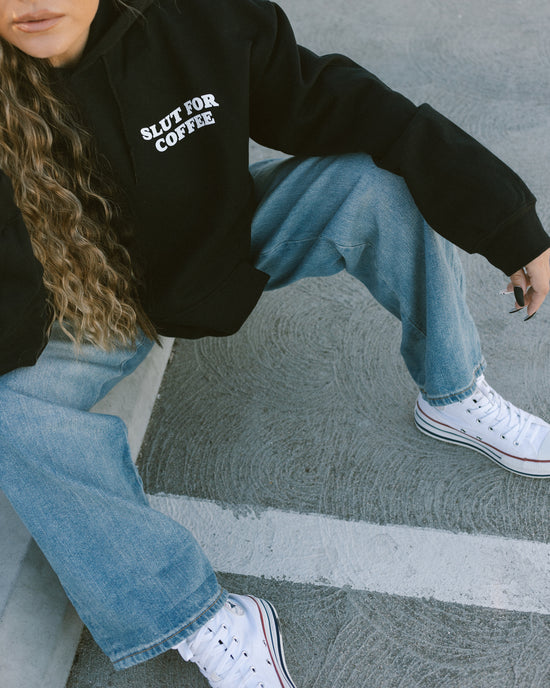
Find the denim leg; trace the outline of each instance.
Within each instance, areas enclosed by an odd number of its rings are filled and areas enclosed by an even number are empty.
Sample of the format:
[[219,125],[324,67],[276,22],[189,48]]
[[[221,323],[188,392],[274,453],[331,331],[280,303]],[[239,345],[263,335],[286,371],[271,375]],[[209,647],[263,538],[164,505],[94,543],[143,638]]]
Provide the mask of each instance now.
[[135,349],[122,349],[107,353],[86,344],[77,356],[71,342],[59,338],[51,340],[35,367],[21,368],[0,377],[0,486],[51,563],[74,606],[100,646],[120,669],[150,658],[166,650],[198,628],[223,605],[226,595],[221,589],[207,559],[191,534],[179,524],[149,506],[131,458],[124,423],[115,416],[91,413],[87,410],[121,379],[134,370],[151,349],[151,342],[143,338]]
[[402,321],[401,352],[409,371],[425,398],[435,405],[444,405],[468,396],[484,366],[478,333],[466,304],[463,273],[455,248],[429,227],[415,205],[403,179],[377,167],[368,155],[354,154],[330,157],[263,161],[251,166],[259,205],[252,225],[252,253],[256,266],[270,275],[267,289],[279,288],[307,276],[328,276],[345,269],[362,282],[386,309]]

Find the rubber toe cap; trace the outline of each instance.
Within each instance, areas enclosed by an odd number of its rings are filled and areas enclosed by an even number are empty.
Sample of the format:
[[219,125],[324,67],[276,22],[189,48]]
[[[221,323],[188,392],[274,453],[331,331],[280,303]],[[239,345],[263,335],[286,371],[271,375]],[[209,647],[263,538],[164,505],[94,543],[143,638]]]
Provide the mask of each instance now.
[[[537,459],[544,461],[550,461],[550,431],[549,431],[542,442],[540,447],[537,453]],[[550,473],[550,468],[549,471]]]

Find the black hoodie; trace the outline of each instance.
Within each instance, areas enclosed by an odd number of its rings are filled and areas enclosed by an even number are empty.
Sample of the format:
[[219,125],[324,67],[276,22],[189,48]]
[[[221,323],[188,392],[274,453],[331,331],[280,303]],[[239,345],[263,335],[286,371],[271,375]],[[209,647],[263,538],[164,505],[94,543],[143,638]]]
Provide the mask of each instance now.
[[[319,57],[297,45],[282,10],[267,0],[138,0],[132,3],[137,11],[116,9],[112,0],[102,0],[83,57],[74,70],[56,70],[55,87],[75,101],[100,153],[109,160],[116,185],[124,191],[119,199],[134,232],[133,257],[144,268],[143,304],[161,334],[186,337],[232,334],[241,326],[262,292],[267,276],[252,267],[249,256],[250,225],[254,210],[253,186],[248,171],[248,139],[294,155],[319,155],[361,151],[371,154],[378,165],[404,177],[421,212],[436,231],[467,251],[480,253],[509,275],[548,248],[550,242],[535,213],[535,199],[517,175],[482,146],[426,104],[418,107],[350,60],[338,55]],[[40,267],[33,257],[25,227],[12,200],[10,183],[0,174],[0,374],[18,366],[34,364],[43,346],[48,318]]]

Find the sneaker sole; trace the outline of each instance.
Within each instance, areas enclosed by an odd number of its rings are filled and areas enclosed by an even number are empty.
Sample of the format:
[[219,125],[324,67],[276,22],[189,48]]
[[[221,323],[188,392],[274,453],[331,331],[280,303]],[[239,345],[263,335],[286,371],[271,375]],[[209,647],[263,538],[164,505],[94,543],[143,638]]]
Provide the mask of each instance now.
[[248,595],[244,596],[254,603],[258,611],[260,618],[263,632],[272,662],[279,679],[280,685],[284,688],[296,688],[296,687],[288,671],[284,654],[279,621],[277,614],[274,608],[268,601]]
[[[518,475],[534,478],[550,478],[550,461],[541,461],[517,458],[503,453],[494,447],[438,421],[427,415],[416,402],[415,406],[414,417],[416,428],[424,434],[445,442],[470,448],[486,456],[503,468]],[[533,470],[535,465],[546,468],[547,473],[533,473],[527,469]]]

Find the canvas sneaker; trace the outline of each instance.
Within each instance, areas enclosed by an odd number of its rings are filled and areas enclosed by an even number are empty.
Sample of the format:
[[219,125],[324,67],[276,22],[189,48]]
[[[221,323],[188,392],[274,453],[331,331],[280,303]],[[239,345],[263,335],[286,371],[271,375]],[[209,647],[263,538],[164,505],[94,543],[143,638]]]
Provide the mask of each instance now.
[[195,663],[213,688],[296,688],[286,667],[277,615],[272,605],[267,601],[251,596],[230,595],[224,607],[198,631],[175,647],[184,659]]
[[444,406],[432,406],[419,395],[415,408],[415,423],[419,430],[428,435],[455,444],[467,446],[484,454],[503,467],[515,473],[526,476],[539,478],[550,477],[550,425],[541,419],[514,406],[502,398],[481,376],[477,381],[477,385],[473,394],[465,400]]

